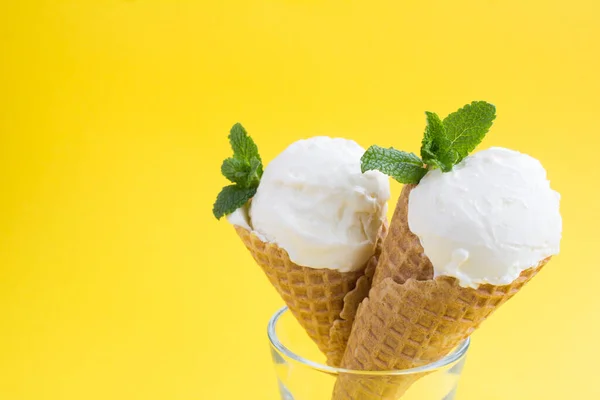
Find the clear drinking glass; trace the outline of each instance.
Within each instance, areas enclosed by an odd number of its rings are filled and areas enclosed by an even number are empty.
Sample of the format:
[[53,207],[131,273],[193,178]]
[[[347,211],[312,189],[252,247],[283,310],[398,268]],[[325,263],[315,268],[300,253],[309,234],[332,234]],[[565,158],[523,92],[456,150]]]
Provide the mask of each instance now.
[[[268,330],[272,356],[282,400],[332,400],[332,395],[336,381],[339,376],[356,380],[388,380],[400,379],[404,381],[414,378],[415,382],[401,398],[405,400],[453,400],[469,346],[470,340],[466,340],[444,358],[428,365],[407,370],[385,371],[354,371],[326,366],[325,358],[289,311],[287,307],[283,307],[275,313],[269,321]],[[384,398],[389,400],[396,399],[393,396]],[[344,399],[348,400],[362,400],[360,399]]]

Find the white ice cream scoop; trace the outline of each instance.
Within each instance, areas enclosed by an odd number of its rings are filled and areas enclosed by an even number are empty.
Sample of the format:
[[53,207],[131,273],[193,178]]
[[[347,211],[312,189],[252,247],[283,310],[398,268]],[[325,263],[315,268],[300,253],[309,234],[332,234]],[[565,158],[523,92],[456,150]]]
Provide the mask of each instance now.
[[502,148],[491,148],[467,157],[446,174],[437,169],[430,171],[411,192],[409,200],[408,219],[410,230],[419,237],[425,253],[433,264],[435,276],[445,275],[457,278],[461,286],[475,288],[482,284],[505,285],[516,279],[523,270],[535,266],[542,260],[559,252],[562,228],[562,222],[559,210],[560,195],[551,188],[544,169],[538,160],[518,152]]
[[263,239],[276,244],[287,251],[291,260],[297,264],[308,267],[334,269],[345,272],[361,268],[374,253],[379,231],[386,216],[387,202],[390,196],[389,181],[387,176],[377,171],[362,173],[360,160],[365,150],[354,141],[338,138],[315,137],[293,143],[268,164],[249,208],[249,219],[245,207],[228,216],[230,223],[251,229]]

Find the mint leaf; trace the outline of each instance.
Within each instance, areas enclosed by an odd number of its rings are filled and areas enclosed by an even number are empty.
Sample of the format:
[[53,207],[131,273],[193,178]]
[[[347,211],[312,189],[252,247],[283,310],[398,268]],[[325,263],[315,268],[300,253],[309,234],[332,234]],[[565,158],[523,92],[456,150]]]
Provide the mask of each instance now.
[[223,188],[219,194],[216,201],[213,206],[213,213],[216,218],[219,219],[224,216],[233,212],[244,205],[253,197],[256,192],[256,187],[252,188],[243,188],[237,185],[231,185]]
[[238,159],[232,157],[225,160],[224,161],[221,167],[221,171],[224,177],[233,183],[237,183],[245,185],[247,181],[247,177],[250,172],[250,165],[242,160]]
[[258,149],[251,137],[249,137],[246,131],[240,123],[236,123],[230,130],[229,140],[234,153],[234,158],[244,160],[249,163],[252,158],[255,157],[261,162],[262,162],[258,152]]
[[444,171],[449,171],[453,165],[451,159],[441,157],[442,149],[449,147],[449,142],[446,135],[445,129],[441,120],[437,114],[432,112],[426,112],[427,125],[421,147],[421,155],[423,162],[427,165],[429,169],[438,168],[442,169]]
[[424,167],[420,158],[414,154],[401,151],[391,148],[388,149],[377,146],[371,146],[361,158],[361,168],[363,173],[370,170],[377,170],[393,178],[399,182],[405,184],[414,183],[418,183],[427,171]]
[[427,164],[427,169],[429,170],[438,168],[444,172],[449,172],[452,168],[452,164],[447,164],[443,162],[436,159],[428,159]]
[[246,185],[249,187],[253,187],[253,186],[257,187],[263,174],[263,166],[261,161],[259,157],[253,157],[250,161],[250,169],[249,173],[247,177],[247,181]]
[[233,157],[225,159],[221,166],[222,175],[234,184],[223,188],[218,196],[213,208],[213,213],[217,219],[234,211],[245,204],[256,192],[263,174],[263,167],[257,146],[240,123],[236,123],[230,130],[229,139],[233,152]]
[[450,114],[443,120],[443,124],[448,142],[441,146],[438,159],[444,164],[452,162],[452,165],[458,163],[472,151],[481,142],[485,135],[489,130],[496,116],[495,111],[495,106],[483,101],[474,101],[455,112]]
[[237,184],[244,188],[257,187],[263,172],[262,164],[257,157],[253,157],[249,162],[235,158],[229,158],[224,161],[221,167],[221,171],[224,176],[233,183]]

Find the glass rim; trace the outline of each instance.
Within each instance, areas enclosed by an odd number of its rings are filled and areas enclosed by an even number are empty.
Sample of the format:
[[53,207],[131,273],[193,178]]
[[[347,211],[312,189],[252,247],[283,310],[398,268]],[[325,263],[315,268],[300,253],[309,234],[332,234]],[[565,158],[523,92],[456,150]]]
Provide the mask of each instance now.
[[434,362],[421,366],[413,368],[400,370],[376,371],[372,371],[354,370],[329,366],[305,358],[288,349],[279,339],[276,333],[276,325],[282,315],[288,310],[288,306],[283,306],[273,314],[269,321],[267,331],[270,343],[274,347],[280,352],[295,361],[317,370],[328,373],[335,374],[348,374],[378,376],[386,376],[407,375],[434,371],[452,364],[464,357],[470,345],[470,337],[467,338],[446,356]]

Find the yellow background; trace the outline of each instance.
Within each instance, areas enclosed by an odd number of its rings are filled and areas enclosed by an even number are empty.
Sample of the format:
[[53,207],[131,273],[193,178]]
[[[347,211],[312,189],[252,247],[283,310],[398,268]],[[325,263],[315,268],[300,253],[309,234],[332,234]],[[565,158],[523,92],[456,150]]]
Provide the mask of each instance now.
[[[539,158],[547,168],[553,187],[563,194],[564,237],[561,252],[533,283],[476,332],[458,398],[463,399],[600,399],[598,376],[599,299],[597,291],[600,269],[596,262],[599,240],[598,175],[600,3],[594,0],[437,0],[431,1],[271,0],[249,1],[2,1],[0,14],[0,399],[276,399],[277,395],[265,333],[266,320],[282,303],[228,225],[210,215],[214,197],[226,182],[219,174],[220,161],[230,154],[226,137],[229,127],[238,120],[251,132],[267,162],[293,140],[318,134],[351,137],[366,146],[374,143],[416,151],[423,131],[425,109],[445,115],[473,99],[495,102],[499,117],[481,148],[497,145],[518,149]],[[393,183],[394,199],[401,186]]]

